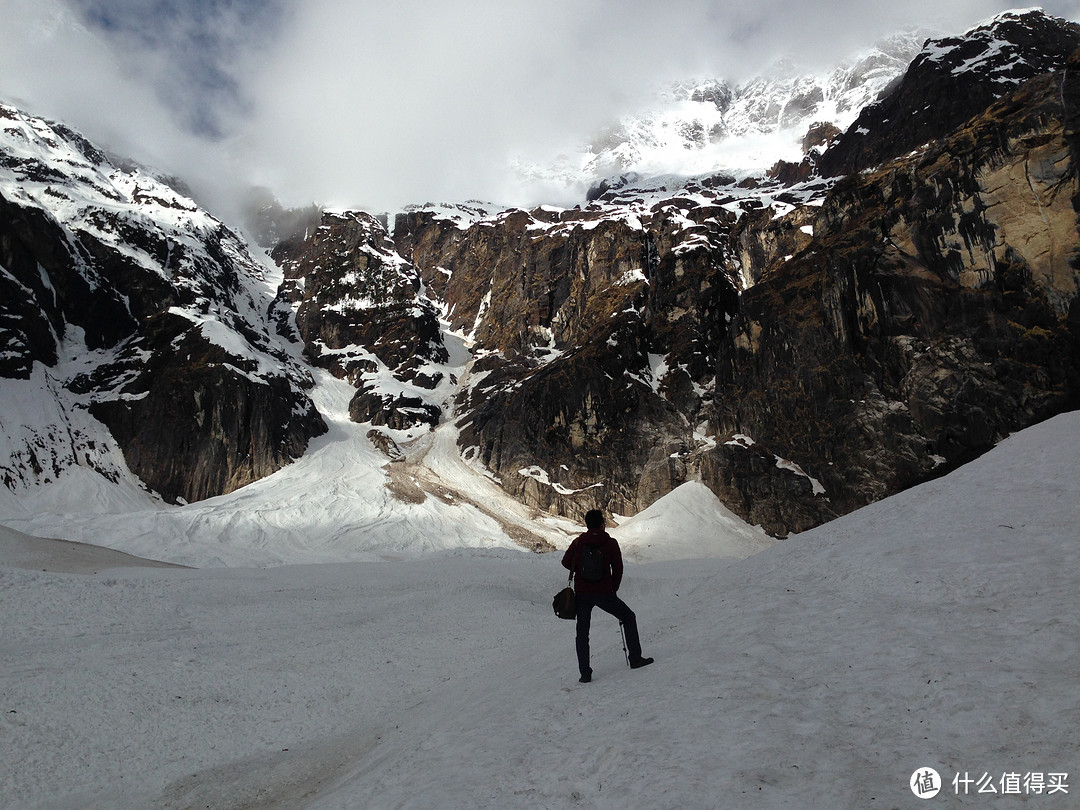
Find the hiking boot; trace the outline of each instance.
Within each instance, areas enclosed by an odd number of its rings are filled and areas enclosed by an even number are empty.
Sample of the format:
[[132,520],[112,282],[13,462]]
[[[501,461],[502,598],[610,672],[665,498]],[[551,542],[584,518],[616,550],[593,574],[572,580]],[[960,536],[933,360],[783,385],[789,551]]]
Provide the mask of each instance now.
[[638,657],[630,660],[630,668],[635,669],[647,666],[654,662],[653,658]]

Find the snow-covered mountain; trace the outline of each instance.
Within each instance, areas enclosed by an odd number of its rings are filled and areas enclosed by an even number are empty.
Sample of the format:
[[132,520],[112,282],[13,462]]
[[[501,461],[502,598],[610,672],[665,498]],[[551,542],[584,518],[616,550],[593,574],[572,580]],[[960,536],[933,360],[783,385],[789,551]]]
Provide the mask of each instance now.
[[[287,304],[297,290],[312,295],[319,289],[315,278],[285,279],[278,267],[180,192],[138,167],[119,164],[68,127],[0,106],[0,298],[3,372],[0,415],[0,513],[5,524],[33,533],[90,541],[105,530],[113,547],[187,563],[268,564],[414,556],[439,549],[478,545],[550,548],[563,542],[572,525],[556,518],[543,522],[459,456],[452,423],[427,436],[428,423],[387,419],[405,386],[424,397],[437,425],[471,359],[463,338],[443,329],[435,303],[413,297],[417,275],[373,217],[342,217],[346,223],[363,222],[360,238],[344,252],[370,259],[369,288],[353,299],[333,277],[314,317],[321,340],[346,378],[366,383],[374,410],[353,421],[356,389],[311,366],[294,332],[307,321]],[[770,542],[763,532],[741,523],[705,489],[678,497],[731,529],[716,541],[717,553],[743,555]],[[369,439],[372,426],[387,426],[398,441],[411,440],[412,461],[386,468],[387,458]],[[366,331],[352,353],[333,350],[334,332],[320,325],[337,313],[341,329],[359,315]],[[379,359],[385,345],[409,375],[394,377]],[[322,263],[329,269],[343,247],[331,234]],[[210,512],[193,502],[211,495],[219,496]],[[386,310],[387,296],[400,296],[403,310]],[[431,332],[416,331],[417,318],[427,319]],[[432,350],[431,363],[421,363],[421,347]],[[308,448],[306,438],[326,431],[330,432]],[[433,389],[411,382],[441,379]],[[360,376],[350,362],[375,373]],[[383,322],[368,316],[389,311]]]
[[[1070,140],[1080,93],[1070,58],[1080,27],[1036,12],[1003,16],[965,37],[930,41],[912,65],[951,64],[969,51],[1023,54],[1027,72],[1002,83],[995,59],[976,59],[974,70],[909,71],[876,103],[833,145],[790,173],[639,178],[608,182],[586,205],[503,210],[483,205],[419,206],[390,219],[356,211],[331,212],[276,247],[271,262],[169,185],[105,155],[69,129],[6,106],[0,119],[0,336],[5,457],[0,518],[28,532],[90,537],[106,523],[115,545],[153,555],[144,545],[220,544],[221,563],[408,555],[465,543],[557,548],[586,509],[602,508],[620,522],[685,489],[713,498],[718,554],[731,554],[821,523],[934,476],[990,448],[1005,435],[1077,403],[1077,245]],[[890,69],[868,58],[855,73],[815,84],[784,78],[738,97],[698,87],[700,100],[735,127],[743,110],[769,97],[773,128],[820,115],[884,80]],[[917,148],[888,153],[891,129],[881,110],[921,111],[929,87],[940,109],[968,109],[959,125],[934,116]],[[830,179],[815,172],[853,133],[870,138],[879,157],[868,171]],[[193,502],[225,497],[236,506],[224,523]],[[971,108],[974,87],[991,89],[982,107]],[[296,496],[298,480],[317,495]]]
[[[952,803],[1065,806],[1077,791],[1072,754],[1080,707],[1076,669],[1080,427],[1080,143],[1080,26],[1029,10],[1003,15],[962,36],[930,40],[895,83],[867,62],[852,77],[851,94],[888,86],[838,139],[826,126],[807,160],[768,172],[666,169],[658,176],[620,172],[575,207],[417,206],[391,219],[357,211],[327,212],[262,255],[172,184],[108,156],[65,125],[0,105],[0,805],[16,807],[691,807],[922,806],[928,780]],[[635,161],[669,148],[704,156],[716,136],[789,138],[808,122],[839,114],[844,82],[786,76],[757,90],[688,83],[682,117],[638,123]],[[606,509],[629,564],[621,593],[637,613],[650,669],[626,670],[615,622],[593,619],[594,684],[577,684],[572,625],[552,618],[547,602],[566,580],[557,554],[589,508]]]
[[[906,153],[955,130],[999,98],[1037,76],[1048,73],[1074,50],[1080,24],[1047,15],[1039,8],[1004,12],[959,36],[946,36],[928,41],[889,94],[861,110],[857,118],[821,159],[818,168],[825,175],[839,175],[868,169],[892,157]],[[945,92],[949,103],[937,103]]]
[[896,34],[839,62],[831,71],[808,72],[790,60],[780,60],[761,76],[734,85],[719,77],[679,83],[658,93],[653,107],[625,116],[591,138],[584,147],[551,165],[519,164],[517,170],[531,179],[583,189],[615,176],[633,174],[642,177],[669,175],[691,177],[725,172],[741,177],[767,169],[780,160],[799,162],[808,147],[803,142],[812,125],[830,124],[840,132],[849,126],[861,110],[878,99],[901,75],[919,52],[930,32],[922,30]]
[[[128,466],[167,498],[192,500],[253,481],[302,453],[309,437],[325,429],[306,392],[312,385],[311,374],[269,317],[277,269],[254,255],[243,239],[188,198],[144,170],[118,164],[71,129],[2,104],[0,110],[0,370],[10,393],[29,385],[44,392],[41,406],[58,414],[52,425],[14,423],[11,409],[4,414],[4,479],[9,490],[52,481],[70,464],[86,464],[114,480]],[[84,432],[89,416],[109,426],[110,440]],[[102,448],[115,447],[115,439],[125,447],[126,460]]]

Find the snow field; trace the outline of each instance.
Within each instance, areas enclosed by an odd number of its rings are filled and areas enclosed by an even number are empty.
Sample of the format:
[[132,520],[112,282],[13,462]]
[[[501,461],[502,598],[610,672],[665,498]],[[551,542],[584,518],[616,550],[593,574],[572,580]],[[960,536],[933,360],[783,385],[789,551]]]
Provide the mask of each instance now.
[[[417,807],[922,807],[907,785],[914,770],[934,766],[948,782],[957,773],[1062,772],[1077,780],[1075,729],[1080,721],[1077,596],[1080,415],[1074,412],[1029,429],[963,469],[743,559],[677,560],[629,565],[622,595],[639,616],[644,649],[657,663],[637,672],[625,668],[616,622],[600,612],[593,621],[593,684],[577,684],[572,624],[553,617],[549,599],[565,580],[558,557],[500,549],[446,551],[415,561],[200,570],[125,568],[75,574],[50,573],[48,544],[28,561],[26,541],[0,531],[0,561],[21,541],[18,565],[0,562],[0,796],[20,807],[410,808]],[[1073,806],[1080,785],[1052,796],[957,796],[949,783],[935,801],[948,806]],[[671,535],[684,530],[674,509],[667,517]]]

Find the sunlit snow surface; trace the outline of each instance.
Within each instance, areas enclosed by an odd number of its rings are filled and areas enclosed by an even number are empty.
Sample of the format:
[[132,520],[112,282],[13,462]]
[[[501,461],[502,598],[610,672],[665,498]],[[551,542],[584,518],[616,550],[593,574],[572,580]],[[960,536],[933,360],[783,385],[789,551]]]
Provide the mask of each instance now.
[[[1074,579],[1080,563],[1080,413],[1067,413],[1016,435],[965,468],[740,560],[694,559],[629,565],[621,593],[638,615],[645,652],[657,661],[645,670],[627,670],[616,623],[602,614],[593,620],[593,683],[577,683],[572,624],[554,618],[549,599],[565,580],[559,557],[498,548],[447,551],[413,561],[197,570],[121,567],[115,556],[0,532],[0,795],[10,807],[404,808],[425,807],[914,807],[910,775],[929,766],[945,777],[942,804],[959,804],[952,778],[1063,773],[1069,794],[1029,795],[1031,805],[1067,808],[1080,788],[1075,731],[1080,720],[1080,616]],[[639,516],[653,534],[691,546],[702,525],[694,514],[672,509],[664,516]],[[1024,796],[980,797],[971,792],[964,804],[1018,807]]]

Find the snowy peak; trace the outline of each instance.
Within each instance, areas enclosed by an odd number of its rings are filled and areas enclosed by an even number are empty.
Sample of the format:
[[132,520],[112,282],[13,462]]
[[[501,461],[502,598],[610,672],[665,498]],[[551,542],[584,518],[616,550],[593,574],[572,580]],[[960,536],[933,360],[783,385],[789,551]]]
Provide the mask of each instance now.
[[[930,38],[931,32],[922,29],[897,34],[843,60],[831,71],[807,72],[789,60],[781,60],[759,76],[737,86],[719,77],[676,84],[659,94],[654,108],[624,117],[594,137],[575,164],[572,160],[553,167],[522,167],[528,175],[594,187],[614,177],[632,174],[640,178],[667,176],[698,177],[722,172],[738,178],[760,176],[780,161],[798,164],[808,152],[823,153],[829,144],[803,141],[811,127],[828,126],[850,131],[844,149],[838,150],[823,163],[822,171],[829,176],[856,171],[942,135],[1030,77],[1061,68],[1078,41],[1078,25],[1034,9],[1005,12],[961,35]],[[887,125],[886,143],[876,148],[863,143],[874,138],[875,127]]]
[[780,159],[798,161],[802,155],[801,140],[813,123],[829,123],[841,130],[847,127],[862,108],[875,100],[903,72],[920,48],[926,32],[899,33],[845,59],[829,72],[808,72],[789,60],[780,60],[762,75],[736,86],[716,76],[677,84],[660,91],[653,108],[623,117],[593,138],[577,160],[556,166],[522,168],[529,174],[581,185],[595,185],[603,179],[631,172],[645,177],[665,175],[700,176],[726,171],[734,174],[760,173]]
[[823,155],[818,167],[827,177],[865,170],[946,135],[1034,76],[1063,69],[1070,55],[1080,46],[1080,25],[1033,10],[1004,13],[960,36],[928,40],[901,80],[880,101],[865,108],[835,146]]
[[[187,197],[146,172],[118,166],[83,137],[67,127],[30,116],[10,106],[0,105],[0,194],[8,203],[40,212],[69,236],[72,258],[83,281],[94,294],[114,298],[116,317],[132,324],[155,313],[162,300],[129,295],[124,302],[115,297],[116,275],[142,275],[176,306],[188,308],[199,316],[215,310],[224,317],[233,312],[245,323],[257,323],[265,309],[264,268],[251,254],[243,240]],[[81,307],[72,306],[64,313],[68,322],[84,329],[91,347],[109,347],[115,343],[115,335],[99,334],[102,325],[86,318]]]
[[[11,106],[0,104],[0,189],[10,201],[34,205],[52,212],[56,218],[72,226],[103,230],[91,212],[111,208],[137,211],[140,218],[162,230],[190,230],[223,227],[194,202],[150,174],[114,165],[107,156],[78,133],[65,126],[26,114]],[[159,264],[151,262],[155,270],[161,269]]]
[[873,102],[904,71],[919,48],[921,33],[913,32],[883,40],[870,49],[846,59],[830,72],[822,74],[807,73],[789,60],[779,61],[769,73],[738,87],[728,114],[731,134],[738,135],[759,132],[791,131],[800,137],[813,122],[829,122],[843,130],[863,108]]
[[1060,54],[1075,46],[1076,24],[1048,15],[1038,8],[1005,12],[971,30],[961,37],[947,37],[929,41],[912,65],[916,70],[924,63],[932,63],[956,76],[968,73],[979,74],[982,79],[1005,85],[1015,86],[1033,76],[1061,68]]

